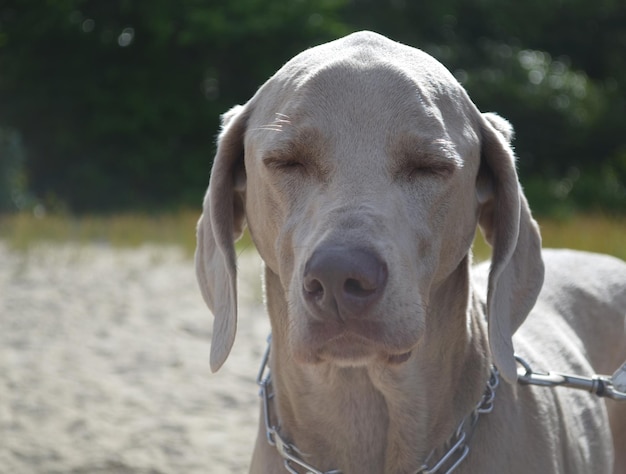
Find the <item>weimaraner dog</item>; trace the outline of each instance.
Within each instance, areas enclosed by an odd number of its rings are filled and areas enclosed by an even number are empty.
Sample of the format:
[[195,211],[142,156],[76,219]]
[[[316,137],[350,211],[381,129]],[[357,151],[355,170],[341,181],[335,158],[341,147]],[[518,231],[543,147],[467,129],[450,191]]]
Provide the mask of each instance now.
[[[626,473],[626,403],[603,399],[585,391],[520,384],[514,351],[535,369],[582,375],[611,374],[626,358],[626,263],[611,257],[565,250],[542,251],[539,233],[517,179],[510,124],[495,114],[481,113],[449,71],[425,53],[373,33],[362,32],[307,50],[293,58],[262,86],[250,101],[225,114],[202,216],[198,225],[197,274],[203,297],[214,315],[210,368],[215,372],[226,360],[234,340],[237,322],[235,241],[247,226],[264,263],[264,285],[272,332],[270,356],[265,371],[260,429],[249,472],[260,474],[301,473],[386,474],[442,472],[469,473]],[[491,265],[471,266],[471,245],[478,226],[493,249]]]

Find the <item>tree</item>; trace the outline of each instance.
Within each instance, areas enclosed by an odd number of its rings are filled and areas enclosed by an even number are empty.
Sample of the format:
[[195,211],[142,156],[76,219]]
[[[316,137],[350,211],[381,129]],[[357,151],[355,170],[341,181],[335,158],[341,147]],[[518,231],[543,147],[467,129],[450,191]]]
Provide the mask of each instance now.
[[496,111],[511,120],[517,131],[516,145],[520,171],[534,208],[549,210],[545,203],[555,202],[584,207],[626,208],[626,122],[621,118],[626,107],[626,5],[620,0],[582,0],[503,2],[497,0],[418,2],[403,0],[235,0],[231,1],[165,0],[62,0],[39,2],[32,0],[5,0],[0,6],[0,129],[15,130],[22,138],[30,189],[43,202],[62,202],[74,211],[134,208],[159,208],[199,202],[207,182],[220,114],[246,99],[285,61],[303,49],[359,29],[371,29],[431,53],[453,71],[482,110]]
[[1,11],[2,25],[0,40],[0,127],[14,126],[22,133],[27,149],[30,186],[44,200],[60,200],[76,211],[128,207],[162,207],[183,202],[198,202],[208,179],[215,133],[219,125],[219,114],[250,95],[284,59],[312,42],[320,42],[345,33],[345,28],[332,19],[341,2],[322,2],[314,7],[308,2],[267,2],[256,0],[210,3],[185,0],[174,2],[166,0],[115,0],[107,2],[76,0],[41,2],[22,0],[3,4]]

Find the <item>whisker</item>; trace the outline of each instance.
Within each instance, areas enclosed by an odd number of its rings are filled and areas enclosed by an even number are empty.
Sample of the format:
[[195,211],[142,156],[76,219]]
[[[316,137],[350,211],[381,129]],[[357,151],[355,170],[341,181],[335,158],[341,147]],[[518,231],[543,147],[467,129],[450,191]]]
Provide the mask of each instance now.
[[279,132],[283,131],[281,125],[277,124],[272,124],[274,125],[267,125],[251,129],[251,131],[258,131],[260,130],[265,131],[270,131]]
[[251,131],[269,131],[278,132],[283,131],[283,124],[289,124],[291,123],[288,116],[284,114],[280,113],[275,113],[276,117],[273,122],[256,128],[251,129]]

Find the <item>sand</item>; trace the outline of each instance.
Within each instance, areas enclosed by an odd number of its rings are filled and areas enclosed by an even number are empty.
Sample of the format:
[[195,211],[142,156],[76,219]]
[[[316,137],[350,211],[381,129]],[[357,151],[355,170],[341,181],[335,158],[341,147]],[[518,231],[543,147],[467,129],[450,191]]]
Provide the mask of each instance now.
[[260,261],[253,252],[240,256],[240,316],[237,339],[230,357],[218,374],[211,374],[209,364],[212,316],[204,304],[196,283],[192,260],[177,248],[147,246],[136,249],[114,249],[104,245],[42,245],[23,252],[13,251],[0,241],[0,474],[109,474],[213,474],[246,472],[257,430],[259,401],[255,379],[270,328],[261,303]]

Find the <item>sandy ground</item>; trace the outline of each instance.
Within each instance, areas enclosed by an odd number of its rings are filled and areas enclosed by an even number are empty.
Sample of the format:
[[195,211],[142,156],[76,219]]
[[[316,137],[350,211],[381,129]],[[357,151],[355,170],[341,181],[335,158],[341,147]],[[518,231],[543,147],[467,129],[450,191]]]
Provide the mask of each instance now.
[[196,283],[192,261],[175,248],[152,247],[122,250],[101,246],[40,246],[25,253],[13,252],[0,241],[0,474],[158,474],[245,473],[256,434],[258,401],[255,378],[270,327],[261,305],[260,261],[251,253],[240,258],[240,316],[238,336],[231,356],[219,374],[210,374],[209,357],[212,316],[204,305]]

